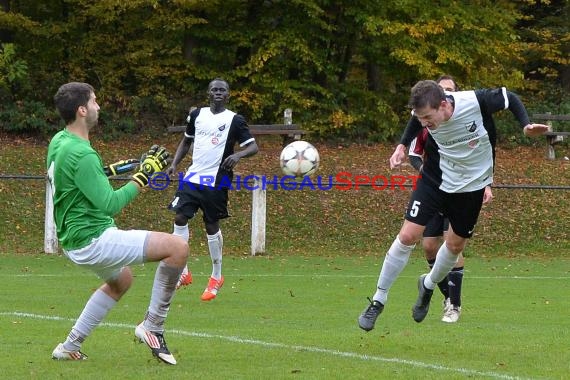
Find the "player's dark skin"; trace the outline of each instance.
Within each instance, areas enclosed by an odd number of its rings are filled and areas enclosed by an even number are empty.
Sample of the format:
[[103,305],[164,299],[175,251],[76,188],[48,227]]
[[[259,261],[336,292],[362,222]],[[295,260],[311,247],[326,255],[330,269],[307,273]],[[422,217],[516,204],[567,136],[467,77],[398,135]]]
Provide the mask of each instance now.
[[[217,114],[226,110],[226,105],[230,97],[229,86],[225,81],[219,80],[214,80],[209,84],[208,91],[208,96],[210,105],[210,109],[213,114]],[[254,154],[258,151],[258,147],[256,143],[252,142],[243,149],[227,157],[221,165],[225,170],[232,170],[242,157],[246,157]],[[167,171],[168,176],[172,176],[176,171],[175,163],[179,163],[192,147],[193,140],[185,137],[181,142],[176,154],[171,165]],[[207,234],[212,235],[216,234],[220,230],[219,221],[213,222],[205,222],[205,227]],[[175,224],[179,226],[183,226],[187,224],[189,218],[181,213],[176,213],[174,220]]]

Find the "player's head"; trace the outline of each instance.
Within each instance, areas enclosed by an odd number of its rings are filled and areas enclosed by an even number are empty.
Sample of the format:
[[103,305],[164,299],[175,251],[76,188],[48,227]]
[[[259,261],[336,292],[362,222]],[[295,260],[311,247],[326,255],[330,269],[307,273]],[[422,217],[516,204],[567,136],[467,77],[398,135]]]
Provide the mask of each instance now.
[[216,78],[210,82],[208,86],[208,95],[210,103],[214,104],[218,103],[223,104],[227,103],[230,95],[230,90],[228,82],[220,78]]
[[415,84],[412,88],[409,103],[410,107],[413,109],[414,115],[418,118],[422,125],[431,129],[437,128],[441,122],[445,120],[447,116],[445,107],[446,103],[446,97],[443,88],[436,82],[432,80],[423,80]]
[[98,116],[99,107],[95,101],[94,89],[90,84],[78,82],[71,82],[61,86],[58,90],[54,97],[54,101],[57,109],[60,115],[66,124],[70,124],[76,120],[78,112],[81,112],[87,120],[89,126],[96,124]]
[[445,91],[452,92],[460,91],[460,89],[455,80],[451,75],[441,75],[436,81]]
[[439,108],[441,102],[445,100],[445,94],[443,88],[436,82],[432,80],[425,80],[417,82],[412,88],[408,106],[415,110],[427,107],[434,109]]

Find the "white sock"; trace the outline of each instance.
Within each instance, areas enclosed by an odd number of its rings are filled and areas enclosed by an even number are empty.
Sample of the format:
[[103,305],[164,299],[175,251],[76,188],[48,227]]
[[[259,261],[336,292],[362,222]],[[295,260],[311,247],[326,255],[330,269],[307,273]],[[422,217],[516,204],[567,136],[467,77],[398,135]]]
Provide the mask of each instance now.
[[459,254],[455,255],[448,249],[445,242],[441,246],[437,254],[435,262],[431,270],[424,280],[424,286],[429,289],[435,289],[436,285],[445,278],[458,261]]
[[151,331],[162,333],[164,329],[163,325],[166,318],[175,292],[175,288],[183,268],[169,266],[163,261],[159,261],[154,278],[150,302],[147,314],[144,321],[145,328]]
[[209,251],[212,263],[212,272],[211,277],[212,277],[218,280],[221,279],[222,260],[223,237],[220,229],[216,234],[212,235],[207,235]]
[[93,330],[104,318],[117,302],[115,300],[100,289],[97,289],[91,296],[68,336],[63,345],[66,350],[71,351],[78,351],[86,337],[90,335]]
[[407,263],[411,253],[415,245],[407,246],[401,243],[398,236],[396,237],[385,257],[380,273],[377,285],[377,290],[373,297],[373,300],[378,301],[384,304],[387,302],[388,292],[390,288]]
[[189,236],[190,236],[188,224],[187,224],[183,226],[178,226],[175,222],[174,224],[173,231],[172,235],[179,236],[187,242],[189,241]]

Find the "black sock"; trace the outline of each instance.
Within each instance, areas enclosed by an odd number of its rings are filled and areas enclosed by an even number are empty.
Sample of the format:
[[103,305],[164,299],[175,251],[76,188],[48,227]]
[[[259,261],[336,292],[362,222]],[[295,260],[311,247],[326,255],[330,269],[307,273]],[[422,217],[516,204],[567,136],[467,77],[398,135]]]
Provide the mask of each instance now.
[[449,287],[450,303],[457,307],[461,306],[461,297],[462,283],[464,271],[464,267],[457,267],[459,268],[454,268],[449,272],[448,277],[450,285]]

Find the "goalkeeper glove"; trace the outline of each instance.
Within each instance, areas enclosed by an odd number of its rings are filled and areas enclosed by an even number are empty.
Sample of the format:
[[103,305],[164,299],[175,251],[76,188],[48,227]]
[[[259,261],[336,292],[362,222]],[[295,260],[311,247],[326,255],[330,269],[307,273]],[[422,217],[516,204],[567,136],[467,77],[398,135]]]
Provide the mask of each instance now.
[[103,168],[104,172],[107,176],[113,176],[123,174],[133,170],[139,165],[140,161],[137,159],[129,159],[125,160],[122,160],[109,165]]
[[159,147],[158,145],[153,145],[150,150],[141,157],[141,163],[138,172],[133,175],[132,178],[139,186],[143,187],[147,185],[150,177],[155,173],[163,171],[168,164],[167,161],[169,154],[167,150],[163,147]]

